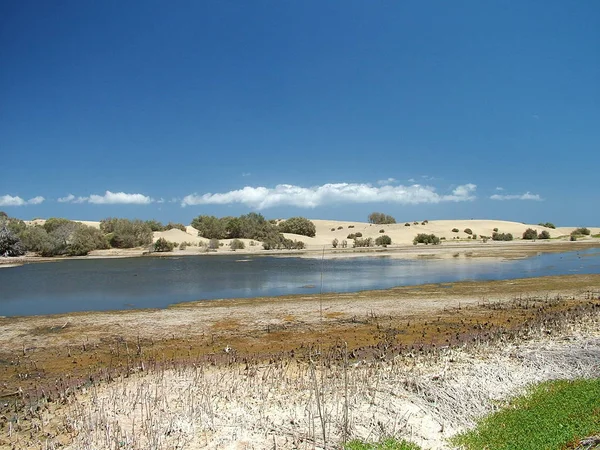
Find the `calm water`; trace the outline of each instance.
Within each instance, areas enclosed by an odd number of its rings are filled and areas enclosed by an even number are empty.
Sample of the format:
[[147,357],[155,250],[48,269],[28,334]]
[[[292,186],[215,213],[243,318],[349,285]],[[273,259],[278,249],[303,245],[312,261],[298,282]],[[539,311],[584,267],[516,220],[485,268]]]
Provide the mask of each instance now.
[[268,296],[301,293],[318,293],[320,289],[321,269],[323,263],[323,291],[328,292],[342,292],[387,288],[395,286],[467,280],[493,280],[551,275],[600,273],[600,252],[597,248],[585,251],[556,254],[543,254],[522,260],[508,261],[460,258],[447,260],[403,260],[386,257],[372,257],[325,260],[260,256],[207,256],[172,258],[136,258],[93,260],[73,260],[0,269],[0,315],[5,316],[48,314],[76,311],[164,307],[174,303],[204,299]]

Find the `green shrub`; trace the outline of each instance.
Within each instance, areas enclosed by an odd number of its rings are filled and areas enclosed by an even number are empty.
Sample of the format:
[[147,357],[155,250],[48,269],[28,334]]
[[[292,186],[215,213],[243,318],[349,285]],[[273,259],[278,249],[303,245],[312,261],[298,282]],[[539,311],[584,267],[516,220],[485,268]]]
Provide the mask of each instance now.
[[532,240],[537,239],[538,235],[537,231],[532,229],[533,228],[527,228],[523,234],[522,239],[525,240]]
[[352,225],[349,225],[348,228],[353,228],[356,226]]
[[155,252],[172,252],[175,246],[175,243],[167,241],[165,238],[161,237],[154,244],[154,248]]
[[500,230],[497,228],[493,228],[493,232],[497,232]]
[[356,234],[355,232],[355,237],[357,238],[361,238],[363,236],[361,232],[357,232]]
[[373,239],[369,237],[370,238],[364,238],[357,237],[354,241],[354,247],[372,247],[373,245]]
[[285,233],[297,234],[312,237],[316,236],[316,229],[314,223],[307,219],[302,217],[293,217],[289,219],[279,223],[278,226],[279,231]]
[[513,235],[510,233],[500,233],[494,232],[492,235],[492,240],[497,241],[512,241],[513,239]]
[[98,229],[83,224],[77,223],[75,227],[70,234],[66,248],[66,253],[70,256],[85,256],[91,251],[99,249],[105,249],[109,248],[109,242],[103,233]]
[[469,228],[467,228],[463,230],[464,232],[465,233],[469,235],[472,235],[473,233],[471,229]]
[[333,239],[332,243],[332,247],[334,248],[338,248],[337,247],[339,243],[338,239],[336,238],[337,239]]
[[454,228],[453,227],[452,232],[457,233],[459,232],[459,229],[458,228]]
[[383,233],[386,231],[384,229],[380,229],[379,232],[379,233]]
[[539,223],[538,225],[548,228],[554,229],[556,228],[554,224],[549,222],[545,222],[547,223]]
[[395,218],[389,215],[386,215],[382,213],[376,212],[372,212],[368,217],[368,219],[369,223],[376,224],[395,224],[396,222]]
[[341,244],[341,248],[347,248],[347,242],[346,240],[342,240],[340,246]]
[[417,234],[413,240],[413,245],[416,245],[420,243],[437,245],[440,243],[440,239],[436,236],[433,234],[419,233],[421,234]]
[[343,226],[338,226],[338,228],[336,229],[340,230],[344,228]]
[[180,223],[177,223],[169,222],[164,228],[165,231],[172,229],[178,229],[184,232],[188,231],[187,230],[186,226]]
[[407,222],[408,223],[403,224],[407,227],[410,227],[411,225],[411,224]]
[[188,245],[188,243],[186,242],[181,242],[179,246],[179,249],[182,250],[186,250],[186,249]]
[[590,235],[591,233],[589,229],[584,227],[580,228],[578,228],[572,231],[571,234],[572,235],[579,236]]
[[570,241],[577,241],[577,236],[575,235],[571,235],[570,237]]
[[40,253],[44,247],[45,243],[48,241],[49,237],[48,233],[43,226],[31,226],[26,228],[21,234],[21,239],[26,250],[33,252]]
[[413,225],[418,225],[418,223],[416,220],[414,223],[413,221]]
[[331,228],[330,231],[334,232],[336,229],[335,228]]
[[156,220],[152,219],[153,220],[146,220],[145,222],[150,228],[153,232],[164,231],[165,228],[164,227],[162,223]]
[[214,250],[218,249],[220,247],[220,243],[218,239],[214,238],[212,238],[209,240],[208,247],[209,249]]
[[153,233],[150,227],[147,223],[140,220],[116,219],[111,218],[101,221],[100,227],[102,232],[106,234],[111,234],[110,241],[110,246],[117,248],[130,248],[146,246],[152,243]]
[[356,235],[355,233],[352,233],[348,235],[347,238],[348,239],[353,239],[357,236]]
[[383,246],[386,247],[387,245],[391,245],[392,241],[390,237],[386,235],[384,235],[377,237],[375,240],[375,244],[379,246]]
[[234,251],[240,249],[245,249],[245,245],[244,242],[238,239],[233,239],[230,244],[231,249]]
[[546,230],[544,230],[538,234],[538,239],[550,239],[551,237],[550,233]]
[[0,256],[5,257],[14,257],[23,255],[25,252],[25,247],[17,235],[10,230],[8,228],[5,224],[0,229]]

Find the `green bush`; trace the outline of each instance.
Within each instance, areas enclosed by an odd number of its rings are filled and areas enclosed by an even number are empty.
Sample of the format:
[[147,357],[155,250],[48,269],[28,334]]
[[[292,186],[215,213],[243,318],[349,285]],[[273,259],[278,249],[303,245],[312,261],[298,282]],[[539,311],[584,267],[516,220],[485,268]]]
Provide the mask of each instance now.
[[[289,219],[279,223],[278,226],[279,231],[285,233],[297,234],[312,237],[316,236],[316,229],[314,223],[307,219],[302,217],[293,217]],[[342,227],[338,228],[341,229]]]
[[338,226],[338,228],[336,229],[340,230],[344,228],[343,226]]
[[556,228],[554,224],[549,222],[545,222],[547,223],[539,223],[538,225],[548,228],[554,229]]
[[111,218],[101,221],[100,227],[102,232],[106,234],[111,234],[110,239],[110,246],[117,248],[131,248],[151,245],[153,238],[153,233],[150,227],[147,223],[140,220],[118,219]]
[[218,239],[214,238],[212,238],[209,240],[208,247],[209,249],[214,250],[218,249],[220,247],[220,243]]
[[49,237],[47,232],[43,226],[30,226],[25,229],[21,234],[21,239],[26,250],[29,251],[38,253],[42,251],[46,242],[48,241]]
[[377,212],[372,212],[368,217],[368,219],[369,223],[376,224],[395,224],[396,222],[395,218],[389,215]]
[[584,227],[580,228],[578,228],[572,231],[571,234],[572,235],[579,236],[590,235],[591,233],[589,229]]
[[177,223],[169,222],[164,228],[165,231],[172,229],[178,229],[184,232],[188,231],[187,230],[186,226],[180,223]]
[[155,252],[172,252],[176,244],[172,242],[167,241],[165,238],[161,237],[155,242],[154,247]]
[[179,249],[183,251],[184,249],[185,251],[188,245],[188,243],[186,242],[181,242],[179,246]]
[[411,226],[411,224],[407,222],[407,223],[404,224],[404,226],[409,227]]
[[493,228],[493,232],[497,232],[500,230],[497,228]]
[[454,228],[453,227],[452,232],[457,233],[459,232],[459,229],[458,228]]
[[347,238],[348,239],[353,239],[357,236],[356,235],[355,233],[352,233],[348,235]]
[[339,243],[338,239],[336,238],[337,239],[333,239],[332,243],[332,247],[334,248],[337,248]]
[[383,246],[386,247],[387,245],[391,245],[392,241],[390,237],[386,235],[384,235],[377,237],[375,240],[375,244],[379,246]]
[[233,239],[230,244],[231,249],[235,251],[236,250],[241,249],[245,249],[245,245],[244,242],[238,239]]
[[109,248],[109,243],[104,234],[98,229],[78,223],[70,236],[66,249],[66,253],[70,256],[84,256],[93,250]]
[[165,228],[162,223],[156,220],[152,219],[153,220],[146,220],[145,222],[150,228],[153,232],[154,232],[164,231]]
[[355,232],[355,237],[357,238],[361,238],[363,236],[361,232],[357,232],[356,234]]
[[352,225],[349,225],[348,228],[353,228],[356,226]]
[[373,246],[373,239],[369,237],[370,238],[364,238],[357,237],[354,241],[354,247],[369,247]]
[[513,239],[513,235],[510,233],[500,233],[494,232],[492,235],[492,240],[497,241],[512,241]]
[[577,241],[577,236],[575,235],[571,235],[570,237],[570,241]]
[[469,228],[467,228],[463,230],[464,232],[465,233],[469,235],[472,235],[473,233],[471,229]]
[[548,239],[552,238],[551,237],[550,233],[546,230],[544,230],[538,234],[538,239],[544,239],[542,240]]
[[533,228],[527,228],[523,234],[522,239],[525,240],[532,240],[537,239],[538,235],[537,231],[532,229]]
[[331,229],[329,230],[333,232],[337,230],[335,228],[331,228]]
[[380,229],[379,232],[379,233],[383,233],[386,231],[384,229]]
[[23,255],[25,252],[25,248],[23,244],[17,235],[10,230],[8,228],[6,225],[2,225],[0,229],[0,256],[5,257],[14,257]]
[[413,240],[413,245],[416,245],[420,243],[437,245],[440,244],[440,239],[436,236],[433,234],[419,233],[421,234],[417,234]]

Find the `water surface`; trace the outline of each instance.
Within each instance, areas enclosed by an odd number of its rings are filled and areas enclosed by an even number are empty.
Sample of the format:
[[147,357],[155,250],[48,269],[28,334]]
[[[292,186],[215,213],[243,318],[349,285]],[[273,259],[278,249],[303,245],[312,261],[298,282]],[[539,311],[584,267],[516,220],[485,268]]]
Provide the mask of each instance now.
[[349,292],[370,289],[382,289],[397,286],[470,280],[493,280],[554,275],[600,273],[600,253],[596,248],[584,251],[547,254],[516,260],[457,258],[442,260],[407,260],[377,256],[326,260],[235,255],[229,256],[145,257],[114,259],[66,260],[50,263],[29,264],[0,270],[0,316],[51,314],[78,311],[165,307],[174,303],[207,299],[268,296],[303,293],[318,293],[321,288],[321,271],[323,275],[323,292]]

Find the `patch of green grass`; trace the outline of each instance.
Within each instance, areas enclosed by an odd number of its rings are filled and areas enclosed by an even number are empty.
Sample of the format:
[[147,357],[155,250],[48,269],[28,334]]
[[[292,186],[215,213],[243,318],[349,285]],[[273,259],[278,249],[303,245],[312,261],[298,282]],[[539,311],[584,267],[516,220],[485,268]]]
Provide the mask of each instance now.
[[361,441],[355,440],[350,442],[345,445],[345,450],[421,450],[421,447],[417,446],[417,445],[404,440],[397,440],[393,438],[390,438],[385,440],[378,443],[366,443]]
[[594,238],[600,238],[600,233],[597,234],[591,236]]
[[459,435],[450,440],[454,444],[469,449],[513,449],[517,450],[561,449],[586,437],[600,432],[600,378],[589,380],[561,380],[542,383],[533,387],[527,395],[512,400],[501,410],[482,420],[474,430]]

